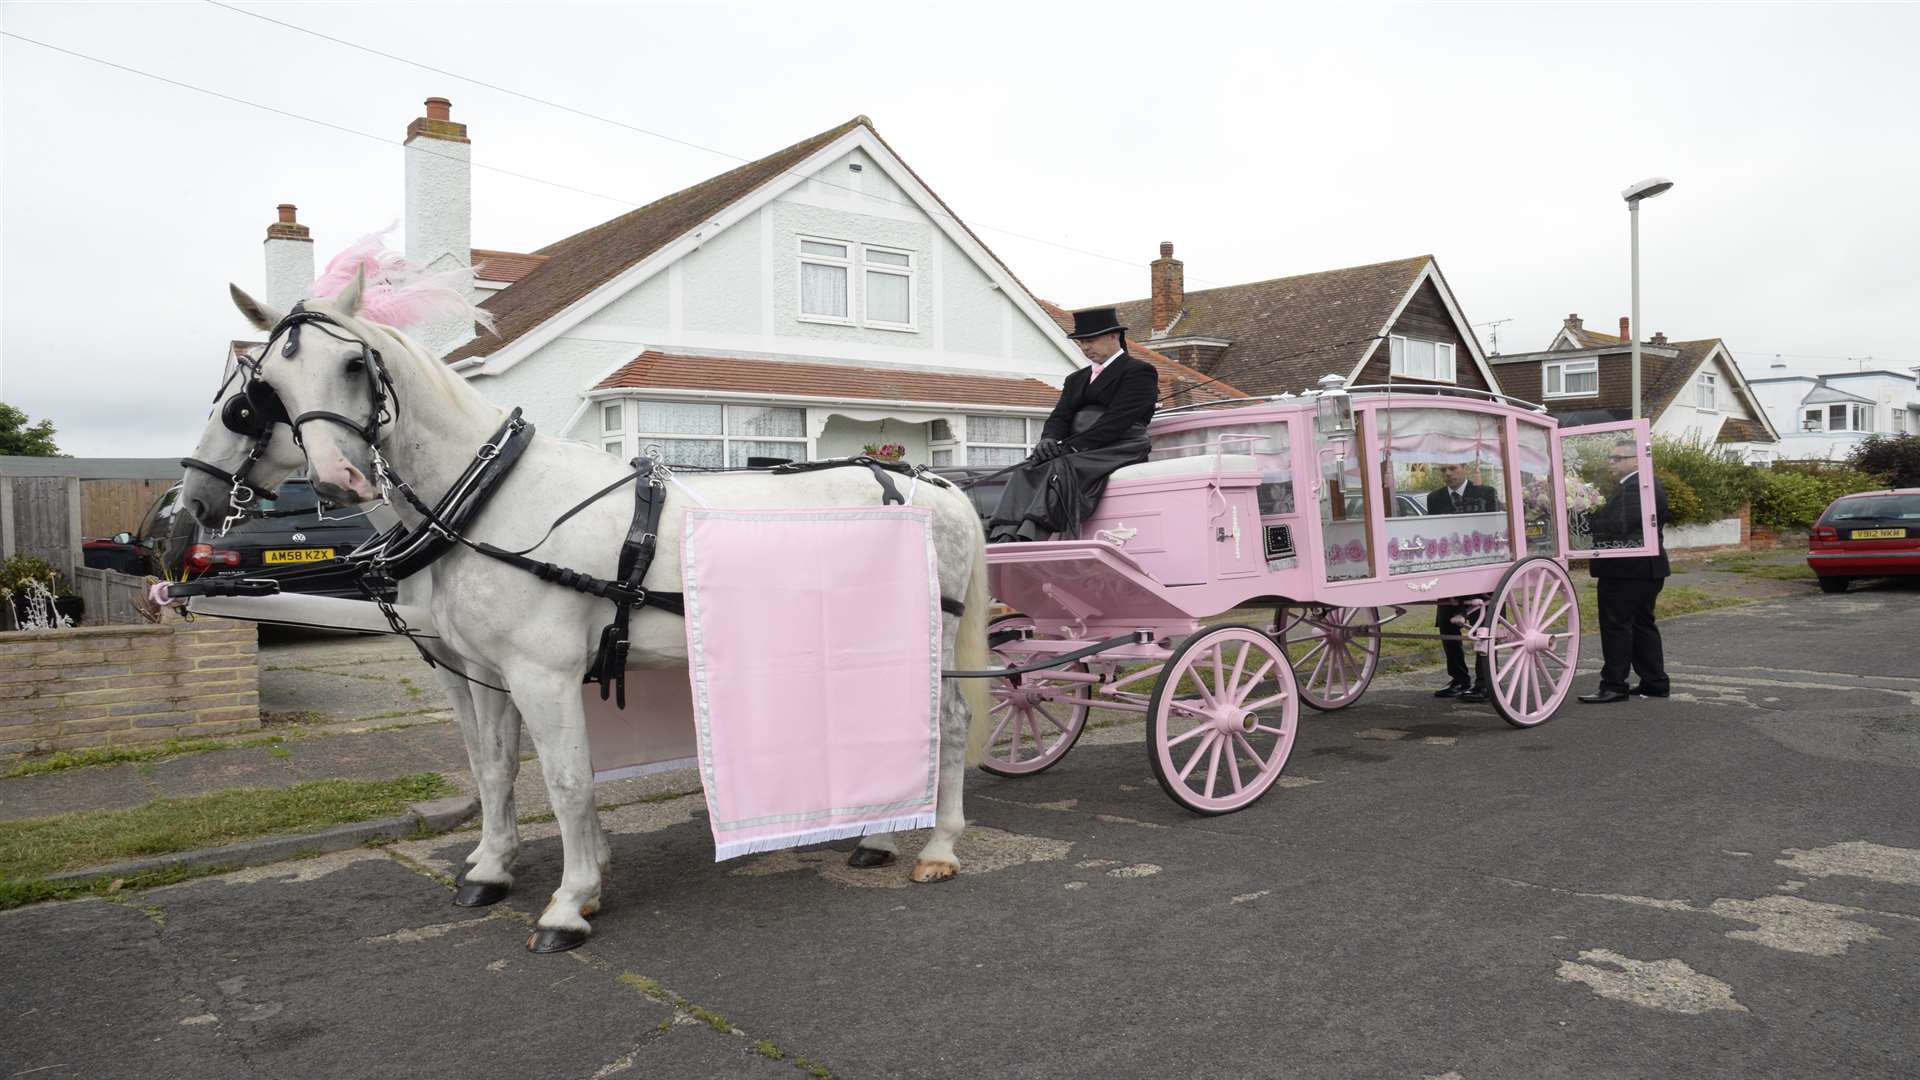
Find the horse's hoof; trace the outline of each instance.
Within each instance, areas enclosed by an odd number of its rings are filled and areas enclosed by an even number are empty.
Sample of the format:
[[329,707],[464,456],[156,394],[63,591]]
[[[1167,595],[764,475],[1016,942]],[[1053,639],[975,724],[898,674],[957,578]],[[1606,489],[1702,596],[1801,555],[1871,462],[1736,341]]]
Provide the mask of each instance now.
[[470,908],[490,906],[504,900],[509,895],[511,886],[506,884],[477,882],[463,882],[457,890],[453,902],[455,906]]
[[849,867],[865,869],[883,867],[893,864],[896,858],[895,853],[883,850],[856,846],[848,856],[847,863]]
[[527,947],[530,952],[537,954],[547,954],[568,951],[585,943],[590,938],[590,930],[539,927],[529,937]]
[[951,862],[935,861],[921,859],[916,862],[909,879],[916,883],[934,883],[952,879],[957,873],[957,865]]

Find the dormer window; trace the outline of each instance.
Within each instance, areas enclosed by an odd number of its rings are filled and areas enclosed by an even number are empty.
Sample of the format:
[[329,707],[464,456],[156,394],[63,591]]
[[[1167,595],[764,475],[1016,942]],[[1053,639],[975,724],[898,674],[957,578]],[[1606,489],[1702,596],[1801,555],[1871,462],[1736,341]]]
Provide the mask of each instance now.
[[1456,382],[1454,351],[1453,344],[1394,336],[1390,340],[1390,371],[1394,377],[1405,377],[1444,382]]
[[1548,363],[1544,365],[1543,378],[1543,394],[1545,398],[1593,397],[1598,395],[1598,358]]

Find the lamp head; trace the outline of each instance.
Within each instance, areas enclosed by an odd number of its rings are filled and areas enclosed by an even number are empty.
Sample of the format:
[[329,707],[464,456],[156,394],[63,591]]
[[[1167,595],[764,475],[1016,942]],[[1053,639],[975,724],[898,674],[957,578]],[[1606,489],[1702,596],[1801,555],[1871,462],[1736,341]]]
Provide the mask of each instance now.
[[1663,177],[1651,177],[1631,185],[1622,191],[1622,198],[1630,204],[1660,195],[1673,186],[1673,181]]

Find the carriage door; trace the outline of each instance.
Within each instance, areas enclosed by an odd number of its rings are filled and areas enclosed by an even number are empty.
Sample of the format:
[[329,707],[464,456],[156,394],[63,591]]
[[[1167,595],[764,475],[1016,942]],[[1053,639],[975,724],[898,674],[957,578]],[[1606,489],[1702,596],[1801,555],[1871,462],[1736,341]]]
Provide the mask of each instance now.
[[1562,549],[1569,560],[1645,556],[1659,552],[1659,535],[1650,450],[1650,424],[1644,419],[1559,429],[1557,434],[1558,466],[1552,481],[1565,531]]

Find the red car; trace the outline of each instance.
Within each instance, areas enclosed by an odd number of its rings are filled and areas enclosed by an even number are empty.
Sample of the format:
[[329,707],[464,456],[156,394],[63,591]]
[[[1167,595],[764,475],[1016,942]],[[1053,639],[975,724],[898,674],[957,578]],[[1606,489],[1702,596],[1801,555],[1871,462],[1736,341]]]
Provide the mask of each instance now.
[[1817,574],[1823,592],[1842,593],[1854,578],[1920,574],[1920,487],[1845,495],[1828,506],[1809,534],[1808,566]]

